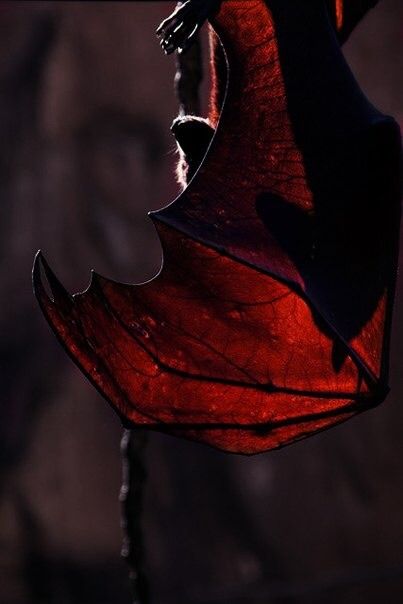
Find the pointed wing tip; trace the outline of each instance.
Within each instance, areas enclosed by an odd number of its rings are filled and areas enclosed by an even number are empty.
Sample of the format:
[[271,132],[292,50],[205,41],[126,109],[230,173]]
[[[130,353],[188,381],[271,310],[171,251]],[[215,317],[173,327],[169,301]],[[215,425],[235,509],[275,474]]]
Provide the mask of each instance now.
[[49,300],[49,296],[48,296],[42,280],[41,270],[43,265],[43,253],[39,249],[35,255],[32,272],[32,280],[33,290],[34,294],[39,302],[43,301],[46,296]]
[[[42,307],[48,307],[51,303],[57,305],[65,310],[71,307],[73,303],[73,298],[58,279],[46,260],[40,249],[35,256],[32,273],[33,290],[35,295]],[[44,276],[50,290],[50,294],[45,285]]]
[[152,210],[154,211],[149,211],[147,214],[150,219],[154,222],[156,220],[158,220],[158,214],[159,210]]
[[90,277],[88,283],[85,289],[74,294],[70,294],[56,276],[46,259],[41,250],[38,250],[34,258],[32,273],[32,281],[34,294],[42,306],[48,307],[50,304],[57,305],[65,311],[72,306],[77,298],[84,297],[93,291],[97,286],[101,286],[108,282],[116,283],[99,273],[94,268],[90,272]]
[[97,286],[101,286],[110,280],[99,273],[95,269],[91,269],[88,284],[85,289],[73,295],[73,299],[84,297],[93,292],[97,287]]

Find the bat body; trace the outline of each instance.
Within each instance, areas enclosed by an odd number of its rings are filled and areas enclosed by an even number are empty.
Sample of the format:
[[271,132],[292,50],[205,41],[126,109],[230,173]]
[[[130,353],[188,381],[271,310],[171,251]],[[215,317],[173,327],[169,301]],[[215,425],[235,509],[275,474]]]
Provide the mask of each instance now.
[[[73,359],[127,423],[197,440],[227,451],[250,454],[283,446],[340,422],[381,402],[387,394],[388,354],[396,270],[400,208],[400,132],[395,122],[375,109],[363,95],[344,60],[323,0],[274,0],[226,0],[211,21],[224,47],[229,71],[224,104],[212,142],[201,165],[190,184],[174,202],[151,215],[163,247],[163,267],[152,281],[139,285],[120,284],[95,274],[86,292],[70,297],[40,254],[34,265],[34,289],[47,320]],[[50,299],[42,282],[45,274],[53,295]]]

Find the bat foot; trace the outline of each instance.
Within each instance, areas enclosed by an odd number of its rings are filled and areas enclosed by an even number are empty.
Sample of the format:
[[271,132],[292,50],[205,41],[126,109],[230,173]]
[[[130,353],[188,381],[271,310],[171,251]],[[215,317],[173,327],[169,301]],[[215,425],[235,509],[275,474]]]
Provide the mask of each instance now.
[[157,37],[159,38],[161,47],[167,55],[172,54],[175,50],[181,53],[185,52],[192,44],[195,40],[198,32],[206,20],[219,3],[218,0],[189,0],[179,5],[171,15],[160,24],[156,31]]

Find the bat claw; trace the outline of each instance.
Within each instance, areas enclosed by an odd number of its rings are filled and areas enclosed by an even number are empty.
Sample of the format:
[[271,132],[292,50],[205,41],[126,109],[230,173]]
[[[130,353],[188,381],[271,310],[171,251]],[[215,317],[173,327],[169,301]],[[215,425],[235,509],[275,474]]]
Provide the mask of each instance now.
[[162,22],[156,30],[156,35],[160,40],[160,44],[165,54],[170,54],[176,50],[181,54],[185,52],[193,43],[199,30],[208,17],[219,7],[219,0],[186,0],[182,5],[178,6],[171,15]]

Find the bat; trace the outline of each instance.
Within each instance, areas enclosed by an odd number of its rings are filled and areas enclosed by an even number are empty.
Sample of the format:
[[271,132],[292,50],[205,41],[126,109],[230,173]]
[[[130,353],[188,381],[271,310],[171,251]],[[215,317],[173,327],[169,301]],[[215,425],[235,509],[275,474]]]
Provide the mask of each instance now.
[[[253,454],[287,445],[345,420],[380,403],[388,393],[388,355],[397,264],[400,205],[401,139],[397,122],[375,109],[363,94],[344,60],[324,0],[225,0],[211,20],[225,50],[229,73],[223,108],[212,140],[196,175],[176,200],[151,215],[163,248],[163,263],[159,274],[146,284],[124,285],[94,273],[86,292],[70,296],[39,252],[33,270],[34,289],[44,315],[68,353],[128,426],[152,429],[198,441],[232,453]],[[53,295],[47,294],[45,279]]]

